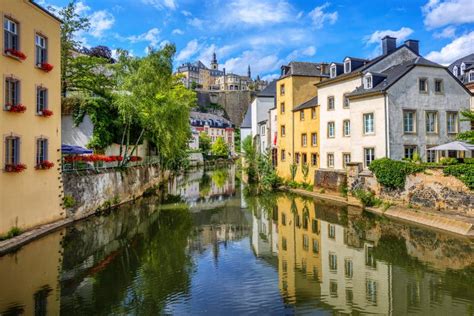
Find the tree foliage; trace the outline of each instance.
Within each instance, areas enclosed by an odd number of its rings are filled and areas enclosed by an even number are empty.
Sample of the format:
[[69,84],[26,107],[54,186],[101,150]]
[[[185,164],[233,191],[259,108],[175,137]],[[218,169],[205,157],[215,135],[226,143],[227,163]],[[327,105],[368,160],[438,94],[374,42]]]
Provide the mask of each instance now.
[[204,132],[201,132],[199,135],[199,147],[203,154],[208,154],[211,148],[211,139],[209,135],[208,137],[208,134]]
[[382,158],[373,161],[368,168],[374,173],[376,177],[378,182],[388,188],[394,189],[401,188],[405,187],[406,176],[415,173],[423,171],[426,168],[421,165],[406,161],[400,161],[392,160],[388,158]]
[[[458,137],[459,140],[462,140],[467,142],[471,144],[474,144],[474,130],[469,131],[465,132],[459,134]],[[464,118],[464,120],[472,122],[471,123],[471,127],[474,123],[474,111],[465,111],[461,113]]]
[[211,152],[214,156],[221,157],[228,157],[229,153],[229,150],[228,145],[227,145],[222,137],[218,137],[211,147]]

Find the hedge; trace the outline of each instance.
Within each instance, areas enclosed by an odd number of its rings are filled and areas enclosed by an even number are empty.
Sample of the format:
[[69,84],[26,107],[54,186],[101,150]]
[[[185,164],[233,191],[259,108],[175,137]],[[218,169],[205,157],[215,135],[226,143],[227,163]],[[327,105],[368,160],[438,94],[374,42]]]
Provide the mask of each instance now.
[[369,166],[369,170],[370,170],[374,173],[376,177],[378,182],[388,188],[394,189],[401,188],[405,186],[406,177],[411,174],[423,171],[426,167],[411,162],[405,161],[400,161],[392,160],[388,158],[382,158],[373,161]]

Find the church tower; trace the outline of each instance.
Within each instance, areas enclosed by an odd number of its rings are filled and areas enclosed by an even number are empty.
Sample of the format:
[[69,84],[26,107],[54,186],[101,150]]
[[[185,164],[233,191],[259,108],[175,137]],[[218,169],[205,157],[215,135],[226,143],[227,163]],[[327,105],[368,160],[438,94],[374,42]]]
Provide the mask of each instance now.
[[218,62],[216,57],[216,53],[214,51],[213,56],[213,57],[211,61],[211,69],[214,70],[218,70]]
[[251,78],[251,68],[249,64],[248,66],[248,72],[247,76],[248,76],[250,80]]

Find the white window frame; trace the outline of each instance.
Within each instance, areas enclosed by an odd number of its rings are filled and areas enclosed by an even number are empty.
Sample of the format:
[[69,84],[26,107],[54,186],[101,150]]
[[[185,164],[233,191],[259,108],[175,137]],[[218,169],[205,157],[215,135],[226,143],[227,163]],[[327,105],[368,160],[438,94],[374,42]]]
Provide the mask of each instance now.
[[35,62],[38,67],[40,67],[43,63],[47,63],[48,59],[48,51],[47,38],[44,36],[37,33],[36,35],[35,33]]
[[350,73],[351,71],[351,62],[350,58],[347,58],[344,62],[344,73]]
[[351,130],[350,121],[351,120],[347,119],[343,121],[343,136],[346,137],[350,137],[351,133]]
[[330,78],[335,78],[337,75],[337,65],[333,64],[332,66],[331,64],[330,71]]
[[327,167],[330,168],[334,168],[335,163],[334,158],[334,153],[327,153]]
[[367,74],[364,79],[364,88],[367,89],[372,89],[373,87],[373,76],[371,74]]
[[469,73],[468,77],[468,81],[469,83],[474,82],[474,70],[471,70]]
[[328,96],[327,99],[327,109],[328,111],[332,111],[335,110],[335,97],[333,96]]
[[303,147],[307,147],[307,133],[303,133],[302,135],[301,133],[301,146]]
[[48,152],[49,142],[47,138],[42,137],[36,139],[36,165],[38,166],[42,164],[44,162],[48,160]]
[[327,137],[330,138],[335,138],[335,122],[333,121],[331,121],[327,123]]
[[[459,116],[458,112],[447,112],[446,115],[446,123],[447,129],[446,129],[448,134],[457,134],[459,129]],[[452,131],[450,128],[450,124],[454,124],[455,131]],[[455,118],[453,122],[450,121],[450,117],[453,116]]]
[[[438,132],[438,112],[436,111],[426,111],[425,116],[425,129],[426,133],[431,134],[437,134]],[[434,117],[429,117],[432,115],[434,115]],[[433,130],[431,130],[431,127],[433,127]]]
[[[403,110],[402,118],[403,122],[403,130],[404,134],[415,134],[417,131],[417,123],[416,125],[417,117],[417,111],[415,110],[405,109],[407,110]],[[413,114],[412,123],[413,130],[409,131],[408,131],[404,128],[407,126],[405,118],[405,114],[409,114],[409,113]]]
[[[36,112],[38,113],[46,109],[48,109],[48,89],[41,86],[37,86],[36,89]],[[42,91],[44,94],[41,98],[40,94]],[[39,104],[42,102],[43,102],[43,104]]]
[[[18,24],[18,22],[10,18],[6,17],[4,17],[3,24],[3,45],[4,51],[7,49],[11,49],[20,50],[19,22]],[[16,41],[14,46],[13,44],[13,37]],[[8,45],[6,45],[7,43],[8,41]]]
[[342,157],[343,167],[345,168],[347,167],[347,163],[350,163],[351,161],[351,153],[342,153]]
[[[372,162],[376,159],[375,156],[375,148],[373,147],[367,147],[363,149],[364,157],[364,164],[365,168],[368,168],[371,162]],[[371,156],[370,153],[370,151],[371,152]],[[370,155],[370,158],[369,156]]]
[[466,66],[464,62],[463,62],[460,67],[460,72],[461,76],[464,75]]
[[313,132],[312,134],[311,132],[311,145],[314,147],[316,147],[318,143],[317,140],[317,132]]
[[[372,112],[368,113],[364,113],[363,116],[363,134],[366,135],[374,135],[375,133],[375,114]],[[367,117],[371,117],[371,123],[369,124],[367,124]],[[370,130],[369,128],[370,126]]]
[[453,72],[454,76],[458,77],[458,67],[456,66],[453,67]]

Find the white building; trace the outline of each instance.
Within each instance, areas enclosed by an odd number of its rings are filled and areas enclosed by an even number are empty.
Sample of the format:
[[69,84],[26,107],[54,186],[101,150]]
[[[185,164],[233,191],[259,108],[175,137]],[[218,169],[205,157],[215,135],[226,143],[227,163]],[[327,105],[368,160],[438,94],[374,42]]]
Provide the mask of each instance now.
[[460,120],[460,111],[469,109],[471,94],[446,68],[423,58],[419,54],[418,41],[408,40],[397,48],[395,38],[387,36],[382,39],[383,54],[371,60],[346,57],[343,64],[331,63],[330,68],[330,79],[318,84],[318,96],[320,101],[321,151],[321,168],[344,169],[347,162],[362,162],[366,168],[374,159],[386,157],[398,160],[405,158],[412,158],[416,151],[424,161],[436,161],[440,158],[429,148],[454,140],[458,133],[469,129],[469,123]]

